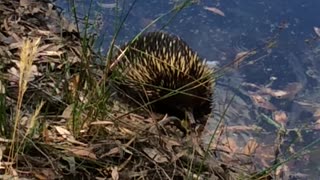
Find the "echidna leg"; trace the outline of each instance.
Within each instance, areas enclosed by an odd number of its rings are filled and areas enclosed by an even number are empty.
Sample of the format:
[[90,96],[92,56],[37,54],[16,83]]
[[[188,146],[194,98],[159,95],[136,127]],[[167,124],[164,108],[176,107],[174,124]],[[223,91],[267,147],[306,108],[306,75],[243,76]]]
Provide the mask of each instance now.
[[186,109],[185,112],[190,124],[190,127],[192,127],[196,125],[196,123],[193,113],[193,111],[191,110]]
[[168,116],[166,117],[160,121],[158,122],[161,127],[162,125],[162,127],[168,124],[169,123],[171,123],[180,130],[181,130],[182,134],[182,137],[185,137],[187,133],[186,129],[181,125],[181,120],[178,118],[174,116]]
[[180,119],[174,116],[165,116],[164,119],[163,119],[157,123],[159,123],[159,125],[164,126],[168,124],[169,123],[173,122],[175,124],[180,123]]

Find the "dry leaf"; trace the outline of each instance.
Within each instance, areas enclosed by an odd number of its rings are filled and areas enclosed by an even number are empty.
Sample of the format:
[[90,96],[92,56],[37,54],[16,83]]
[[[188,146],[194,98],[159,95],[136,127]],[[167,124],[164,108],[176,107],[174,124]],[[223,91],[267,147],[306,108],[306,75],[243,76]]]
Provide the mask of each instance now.
[[41,134],[43,138],[45,143],[48,143],[52,141],[53,139],[52,135],[51,137],[51,132],[48,128],[48,124],[46,123],[43,124],[43,129],[41,133]]
[[75,105],[71,104],[67,106],[63,112],[61,116],[63,118],[67,120],[72,118],[72,114],[74,114],[72,112],[74,108],[74,106]]
[[46,180],[48,176],[45,176],[37,172],[33,172],[33,173],[36,178],[36,179],[41,180]]
[[88,158],[96,160],[97,159],[96,155],[92,152],[91,153],[91,149],[83,147],[71,147],[73,148],[69,148],[65,149],[73,153],[74,154],[79,156]]
[[[16,67],[12,67],[7,71],[13,76],[10,76],[9,80],[12,82],[18,82],[20,77],[20,65],[21,67],[20,61],[14,60],[11,61],[14,62],[19,69],[14,68]],[[33,81],[34,80],[36,76],[43,76],[41,75],[43,74],[38,71],[38,67],[35,65],[31,65],[30,70],[30,74],[28,75],[28,79],[26,79],[29,83],[29,81]]]
[[168,158],[161,153],[161,152],[156,149],[150,148],[143,148],[143,150],[150,158],[154,160],[158,163],[164,163],[168,162]]
[[90,123],[92,125],[112,125],[115,123],[111,121],[95,121]]
[[192,133],[191,135],[193,147],[198,154],[204,157],[205,155],[205,153],[200,146],[198,137],[194,134]]
[[19,177],[17,172],[16,169],[15,170],[13,166],[10,166],[6,169],[10,172],[8,173],[13,177],[9,178],[13,180],[18,180],[19,178],[17,177]]
[[136,134],[137,133],[130,130],[127,128],[123,127],[119,127],[119,129],[121,132],[122,133],[127,135],[131,135],[135,136]]
[[2,169],[6,168],[2,166],[2,164],[3,152],[6,148],[6,147],[2,145],[0,145],[0,169]]
[[53,56],[62,57],[60,56],[64,53],[61,51],[42,51],[44,52],[39,52],[38,55],[41,56]]
[[72,136],[70,132],[64,128],[59,126],[54,126],[57,132],[64,138],[68,138],[68,136]]
[[285,112],[283,111],[275,111],[273,115],[274,116],[273,119],[277,122],[283,125],[285,125],[288,119],[288,118]]
[[[37,29],[36,31],[41,35],[47,36],[51,35],[52,32],[50,31],[43,30]],[[47,44],[46,46],[51,46],[51,44]]]
[[182,157],[188,155],[188,150],[185,150],[181,151],[179,153],[175,154],[173,158],[172,157],[171,162],[175,162],[176,161]]
[[113,167],[112,170],[111,174],[112,178],[112,180],[118,180],[119,179],[119,175],[118,168],[117,167]]
[[72,97],[75,98],[76,98],[78,90],[78,88],[80,80],[80,74],[73,74],[71,78],[69,79],[68,90],[71,91]]
[[167,149],[168,150],[171,152],[173,152],[173,146],[181,146],[181,142],[180,144],[178,141],[164,137],[164,141],[166,144],[166,146],[165,146]]
[[204,9],[205,9],[213,13],[224,17],[225,16],[224,12],[223,12],[220,10],[218,8],[205,6]]
[[255,153],[258,146],[258,144],[255,139],[250,139],[247,143],[243,150],[243,152],[244,154],[249,156],[254,154]]
[[0,142],[3,143],[11,143],[12,140],[11,139],[7,139],[0,137]]
[[32,1],[30,0],[20,0],[20,6],[26,8],[32,4]]
[[113,156],[120,153],[120,148],[119,147],[115,147],[115,148],[110,149],[108,152],[100,156],[100,158],[103,158],[109,156]]
[[36,178],[36,179],[43,180],[41,179],[46,180],[47,180],[49,176],[51,180],[52,179],[56,179],[58,178],[54,170],[55,169],[49,168],[40,168],[40,170],[33,170],[32,172]]
[[73,136],[69,136],[69,138],[67,138],[68,142],[73,143],[71,144],[79,145],[84,147],[88,145],[79,141],[75,140]]
[[12,74],[10,75],[8,80],[12,83],[17,84],[19,81],[19,75],[20,77],[19,72],[15,67],[11,67],[8,71],[9,74]]

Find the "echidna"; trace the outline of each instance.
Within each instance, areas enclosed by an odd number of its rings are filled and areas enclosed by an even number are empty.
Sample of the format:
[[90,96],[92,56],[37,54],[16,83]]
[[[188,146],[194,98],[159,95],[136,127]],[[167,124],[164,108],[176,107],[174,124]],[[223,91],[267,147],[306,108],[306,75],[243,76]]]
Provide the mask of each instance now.
[[127,96],[126,100],[132,99],[137,103],[141,105],[149,103],[153,112],[175,116],[180,119],[187,119],[192,124],[196,123],[204,125],[207,121],[208,116],[211,112],[212,97],[214,84],[213,70],[206,66],[205,62],[182,40],[179,37],[162,32],[149,32],[128,43],[120,48],[121,50],[118,55],[124,51],[123,55],[117,65],[119,72],[123,75],[115,80],[115,84],[118,91]]

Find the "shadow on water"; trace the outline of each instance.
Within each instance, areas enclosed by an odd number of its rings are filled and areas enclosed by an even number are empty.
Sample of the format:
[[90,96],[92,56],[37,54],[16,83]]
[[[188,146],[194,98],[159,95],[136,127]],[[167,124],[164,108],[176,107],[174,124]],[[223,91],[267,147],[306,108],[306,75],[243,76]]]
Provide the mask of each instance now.
[[[202,56],[211,61],[218,61],[220,65],[226,64],[235,58],[237,53],[255,48],[264,44],[278,32],[279,26],[284,26],[284,29],[276,39],[275,46],[260,54],[262,58],[256,61],[257,57],[249,59],[244,67],[233,70],[222,77],[216,91],[216,111],[221,112],[232,95],[236,95],[227,114],[225,122],[228,126],[249,126],[254,125],[263,126],[263,131],[257,132],[231,132],[239,147],[243,147],[250,138],[256,138],[262,147],[271,149],[262,153],[272,152],[273,145],[277,136],[277,129],[265,122],[261,115],[265,115],[272,118],[277,111],[285,112],[287,119],[284,126],[288,129],[298,129],[299,133],[291,131],[284,140],[284,145],[282,149],[284,156],[288,156],[320,137],[319,128],[316,122],[320,117],[319,113],[320,101],[319,90],[320,74],[318,70],[320,66],[320,41],[316,40],[310,43],[305,43],[316,36],[312,27],[319,26],[320,1],[299,0],[242,1],[238,0],[226,1],[204,0],[184,10],[173,19],[164,30],[178,35]],[[138,33],[153,20],[173,7],[179,0],[164,1],[160,0],[137,1],[119,35],[118,44],[128,41]],[[118,22],[116,16],[127,10],[133,1],[117,1],[119,6],[115,6],[115,1],[110,0],[102,3],[93,2],[92,23],[97,23],[96,33],[101,37],[97,44],[102,44],[100,48],[103,52],[107,49]],[[274,106],[272,110],[256,106],[252,101],[252,93],[261,92],[254,88],[243,87],[243,83],[251,83],[257,86],[277,90],[288,90],[289,83],[298,83],[300,88],[294,97],[280,99],[268,94],[263,96]],[[293,168],[291,177],[302,178],[304,173],[309,178],[315,178],[320,176],[319,153],[310,148],[310,153],[288,163],[288,167]],[[225,17],[219,16],[203,8],[207,7],[217,7],[225,13]],[[151,30],[157,30],[164,26],[169,18],[165,19],[151,26]],[[57,0],[56,3],[64,8],[68,14],[68,5],[65,0]],[[86,3],[91,1],[84,1],[77,4],[86,11]],[[301,140],[298,136],[300,132],[302,136]],[[209,127],[214,128],[214,122]]]

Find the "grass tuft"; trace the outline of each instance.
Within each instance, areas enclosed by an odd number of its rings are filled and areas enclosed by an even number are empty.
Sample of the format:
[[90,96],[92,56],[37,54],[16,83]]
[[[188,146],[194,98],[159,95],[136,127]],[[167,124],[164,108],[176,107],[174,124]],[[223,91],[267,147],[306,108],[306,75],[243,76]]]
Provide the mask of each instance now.
[[41,41],[41,38],[38,38],[33,40],[27,39],[23,40],[22,47],[20,55],[19,72],[20,70],[19,77],[19,86],[18,91],[17,104],[15,109],[16,111],[13,130],[11,146],[10,147],[9,157],[12,162],[15,162],[17,153],[16,152],[16,143],[20,143],[18,134],[19,132],[19,126],[18,128],[21,118],[21,108],[23,100],[23,98],[28,86],[27,85],[30,79],[30,77],[32,70],[32,65],[35,58],[37,54],[37,50],[39,45]]

